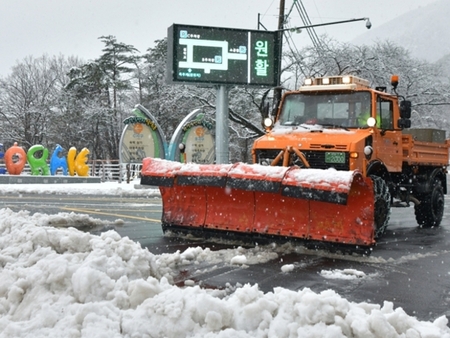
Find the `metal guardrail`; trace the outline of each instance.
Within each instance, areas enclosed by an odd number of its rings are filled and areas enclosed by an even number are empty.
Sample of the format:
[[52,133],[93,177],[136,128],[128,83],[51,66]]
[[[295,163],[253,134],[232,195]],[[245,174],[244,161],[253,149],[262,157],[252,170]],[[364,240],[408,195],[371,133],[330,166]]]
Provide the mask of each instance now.
[[102,182],[109,181],[119,181],[119,180],[128,182],[138,177],[139,177],[142,166],[141,164],[120,164],[118,160],[89,160],[88,164],[90,167],[90,176],[100,177]]
[[[120,164],[118,160],[88,160],[87,164],[88,164],[90,168],[89,172],[89,176],[94,177],[100,177],[101,182],[114,181],[125,181],[129,182],[134,179],[139,177],[142,165],[140,164]],[[27,162],[22,173],[24,176],[31,175],[31,171],[28,163]],[[57,171],[56,175],[61,175],[61,171]],[[5,168],[3,163],[1,163],[0,168]]]

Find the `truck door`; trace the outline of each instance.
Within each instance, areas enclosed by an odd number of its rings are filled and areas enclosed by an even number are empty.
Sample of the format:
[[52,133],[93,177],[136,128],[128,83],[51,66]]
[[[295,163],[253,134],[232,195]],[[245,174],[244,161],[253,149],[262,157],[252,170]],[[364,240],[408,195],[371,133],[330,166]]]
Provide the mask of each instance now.
[[374,148],[377,153],[377,157],[383,162],[390,172],[397,172],[401,171],[402,163],[402,153],[401,132],[394,130],[393,111],[393,101],[387,97],[380,96],[379,95],[376,100],[376,117],[379,122],[375,131],[376,135],[374,138]]

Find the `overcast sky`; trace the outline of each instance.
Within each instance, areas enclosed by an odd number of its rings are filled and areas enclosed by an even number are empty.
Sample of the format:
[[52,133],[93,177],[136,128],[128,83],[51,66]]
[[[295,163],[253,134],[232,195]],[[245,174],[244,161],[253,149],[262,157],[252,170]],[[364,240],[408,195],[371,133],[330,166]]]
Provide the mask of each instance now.
[[[261,14],[261,21],[268,30],[276,30],[279,7],[279,0],[89,0],[0,0],[0,76],[6,76],[11,72],[11,67],[28,56],[39,57],[45,54],[52,55],[77,56],[87,61],[100,57],[103,44],[97,39],[103,35],[115,35],[118,41],[132,45],[143,53],[150,47],[154,47],[154,41],[166,37],[168,28],[172,23],[250,29],[257,29],[258,12]],[[373,27],[383,24],[411,10],[425,6],[438,0],[303,0],[303,4],[313,24],[365,17],[369,17]],[[365,32],[366,28],[363,22],[355,22],[315,29],[318,35],[326,34],[340,41],[349,41]],[[303,26],[295,8],[290,17],[290,26]],[[303,33],[299,43],[311,43],[307,39],[307,34]],[[286,0],[286,14],[292,5],[293,0]]]

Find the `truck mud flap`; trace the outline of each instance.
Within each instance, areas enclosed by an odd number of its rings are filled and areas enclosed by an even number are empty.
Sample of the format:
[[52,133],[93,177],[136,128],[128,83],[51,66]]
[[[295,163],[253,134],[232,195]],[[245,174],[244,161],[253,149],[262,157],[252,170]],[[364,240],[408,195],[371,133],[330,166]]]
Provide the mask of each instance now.
[[183,227],[206,231],[213,230],[279,237],[293,238],[314,241],[369,246],[374,245],[374,198],[372,181],[357,171],[348,172],[335,170],[301,169],[297,167],[272,167],[240,163],[223,165],[182,164],[165,160],[147,158],[143,160],[141,184],[159,186],[163,204],[162,221],[164,229]]

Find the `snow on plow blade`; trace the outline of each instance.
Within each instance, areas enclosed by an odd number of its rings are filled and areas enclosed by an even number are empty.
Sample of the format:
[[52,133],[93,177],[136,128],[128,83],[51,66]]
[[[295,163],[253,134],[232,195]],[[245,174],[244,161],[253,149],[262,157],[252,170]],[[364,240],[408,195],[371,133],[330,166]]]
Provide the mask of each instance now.
[[182,228],[208,231],[213,230],[298,239],[304,240],[367,246],[374,245],[374,198],[372,181],[356,171],[345,171],[310,169],[301,169],[297,167],[276,167],[245,164],[241,163],[220,165],[183,164],[165,160],[146,158],[143,161],[141,184],[159,186],[163,202],[162,223],[164,229],[178,229]]

